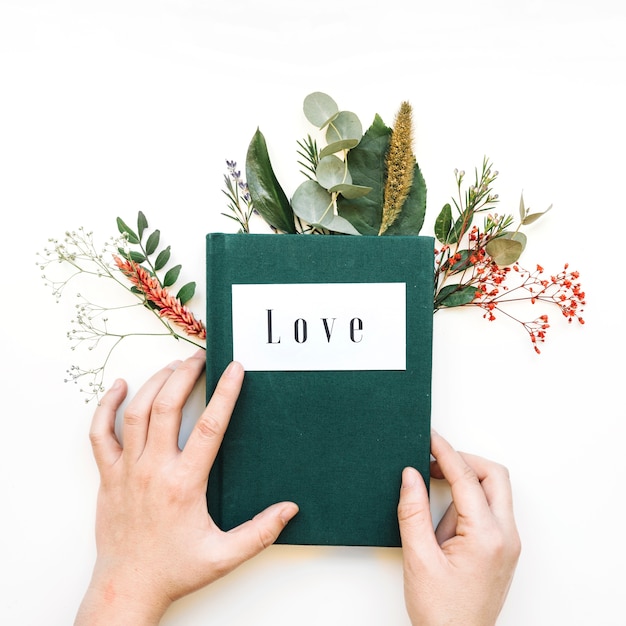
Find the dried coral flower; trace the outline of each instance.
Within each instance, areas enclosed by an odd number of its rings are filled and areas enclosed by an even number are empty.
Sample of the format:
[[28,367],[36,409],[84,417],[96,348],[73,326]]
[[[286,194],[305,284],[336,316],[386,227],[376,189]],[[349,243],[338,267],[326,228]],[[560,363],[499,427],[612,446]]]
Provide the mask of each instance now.
[[171,321],[184,330],[186,334],[202,339],[206,339],[206,329],[202,322],[196,319],[192,312],[165,288],[161,287],[157,279],[141,266],[131,260],[126,260],[114,255],[114,260],[119,269],[148,300],[156,305],[159,315]]

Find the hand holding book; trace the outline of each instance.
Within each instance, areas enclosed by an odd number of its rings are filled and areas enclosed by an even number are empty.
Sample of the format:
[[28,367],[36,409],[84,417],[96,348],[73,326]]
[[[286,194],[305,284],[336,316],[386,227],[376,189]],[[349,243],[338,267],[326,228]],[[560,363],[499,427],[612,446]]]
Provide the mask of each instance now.
[[206,495],[207,476],[220,445],[243,381],[243,370],[238,363],[232,363],[223,374],[208,405],[198,420],[183,450],[177,447],[182,409],[205,365],[204,350],[183,362],[175,362],[162,369],[146,382],[125,410],[122,431],[123,446],[114,433],[115,415],[126,394],[126,384],[120,380],[106,393],[94,414],[91,431],[93,451],[101,475],[96,524],[97,558],[91,582],[80,608],[75,624],[133,626],[156,624],[173,601],[211,583],[272,544],[286,524],[297,512],[297,506],[290,502],[276,503],[228,533],[222,531],[207,514]]
[[[94,415],[91,432],[94,454],[101,476],[96,525],[98,555],[91,581],[74,624],[156,625],[173,601],[216,580],[273,543],[285,525],[298,512],[295,503],[276,503],[229,533],[221,531],[207,513],[205,496],[207,475],[222,440],[243,381],[243,369],[237,363],[229,364],[182,452],[177,446],[182,408],[204,366],[204,355],[199,353],[183,362],[176,362],[154,374],[124,410],[123,447],[114,432],[115,415],[126,395],[126,384],[119,380],[104,396]],[[512,499],[507,472],[501,466],[481,458],[456,452],[440,435],[432,433],[432,452],[437,460],[431,469],[433,477],[451,481],[453,501],[435,533],[432,527],[427,492],[422,478],[413,468],[404,469],[398,511],[403,547],[406,604],[412,622],[422,624],[441,623],[443,615],[449,624],[493,624],[503,604],[519,553],[519,542],[512,511]]]
[[433,431],[431,435],[432,454],[435,458],[431,468],[431,477],[449,480],[452,492],[452,501],[435,531],[432,526],[428,495],[423,481],[413,468],[404,469],[398,511],[403,548],[406,605],[413,624],[494,625],[506,598],[520,552],[520,541],[513,514],[511,487],[508,472],[503,466],[480,457],[456,452],[445,439]]

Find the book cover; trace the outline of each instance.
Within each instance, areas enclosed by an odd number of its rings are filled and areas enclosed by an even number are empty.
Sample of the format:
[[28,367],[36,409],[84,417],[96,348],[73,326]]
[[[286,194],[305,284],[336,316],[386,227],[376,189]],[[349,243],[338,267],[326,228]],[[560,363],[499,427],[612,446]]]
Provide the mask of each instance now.
[[400,546],[400,539],[396,513],[402,469],[411,464],[429,479],[433,296],[433,238],[420,236],[388,237],[212,233],[207,235],[207,395],[211,393],[224,368],[232,359],[240,361],[246,370],[242,391],[209,480],[208,495],[209,509],[218,525],[225,531],[247,520],[276,501],[293,500],[301,510],[282,532],[278,544]]

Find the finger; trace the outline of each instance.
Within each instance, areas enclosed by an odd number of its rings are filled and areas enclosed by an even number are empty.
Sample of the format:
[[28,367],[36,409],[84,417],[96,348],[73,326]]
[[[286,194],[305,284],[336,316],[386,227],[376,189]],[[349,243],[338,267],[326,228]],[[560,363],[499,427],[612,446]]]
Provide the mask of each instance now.
[[437,461],[437,465],[443,477],[449,482],[456,509],[459,516],[469,519],[480,520],[490,513],[489,507],[486,496],[475,471],[466,461],[464,457],[451,446],[443,437],[433,430],[431,434],[431,452]]
[[179,365],[181,361],[174,361],[157,372],[146,381],[128,404],[124,413],[122,432],[124,455],[128,460],[136,460],[143,452],[145,448],[153,403],[160,390]]
[[195,425],[182,452],[182,461],[187,467],[189,476],[195,475],[201,481],[206,481],[222,441],[243,382],[244,370],[240,363],[232,362],[223,373],[217,385],[207,406]]
[[279,502],[267,508],[250,520],[238,526],[227,533],[229,540],[229,546],[232,550],[234,567],[253,557],[274,543],[286,525],[298,512],[298,506],[292,502]]
[[[512,489],[508,469],[497,463],[475,455],[458,452],[467,464],[475,473],[485,494],[489,506],[494,515],[503,521],[514,522]],[[431,467],[431,477],[436,478],[445,478],[437,462],[432,462]]]
[[205,351],[201,349],[177,366],[175,370],[164,383],[158,392],[152,403],[147,439],[147,445],[158,454],[169,452],[178,452],[178,439],[184,406],[198,379],[204,371],[205,365]]
[[436,528],[435,534],[439,545],[441,546],[444,542],[457,535],[458,516],[454,502],[451,502]]
[[412,560],[417,556],[428,561],[433,554],[439,553],[439,549],[434,532],[427,489],[423,479],[416,469],[408,467],[403,470],[397,513],[402,545],[406,560]]
[[485,494],[488,504],[492,512],[497,518],[510,523],[514,521],[513,506],[513,497],[509,473],[507,468],[500,464],[481,457],[465,453],[460,453],[463,458],[476,474],[477,477]]
[[115,433],[115,422],[117,410],[126,396],[127,388],[125,381],[118,379],[103,396],[93,415],[89,434],[95,460],[101,473],[105,468],[114,464],[122,453],[122,448]]

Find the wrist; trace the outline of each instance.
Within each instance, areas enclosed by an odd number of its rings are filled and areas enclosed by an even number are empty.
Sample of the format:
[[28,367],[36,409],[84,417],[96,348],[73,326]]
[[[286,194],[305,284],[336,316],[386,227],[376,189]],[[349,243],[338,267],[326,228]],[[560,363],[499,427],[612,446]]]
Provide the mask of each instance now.
[[172,601],[164,594],[159,593],[142,575],[141,571],[125,572],[96,565],[92,578],[79,608],[74,626],[107,626],[111,624],[118,626],[157,626]]

